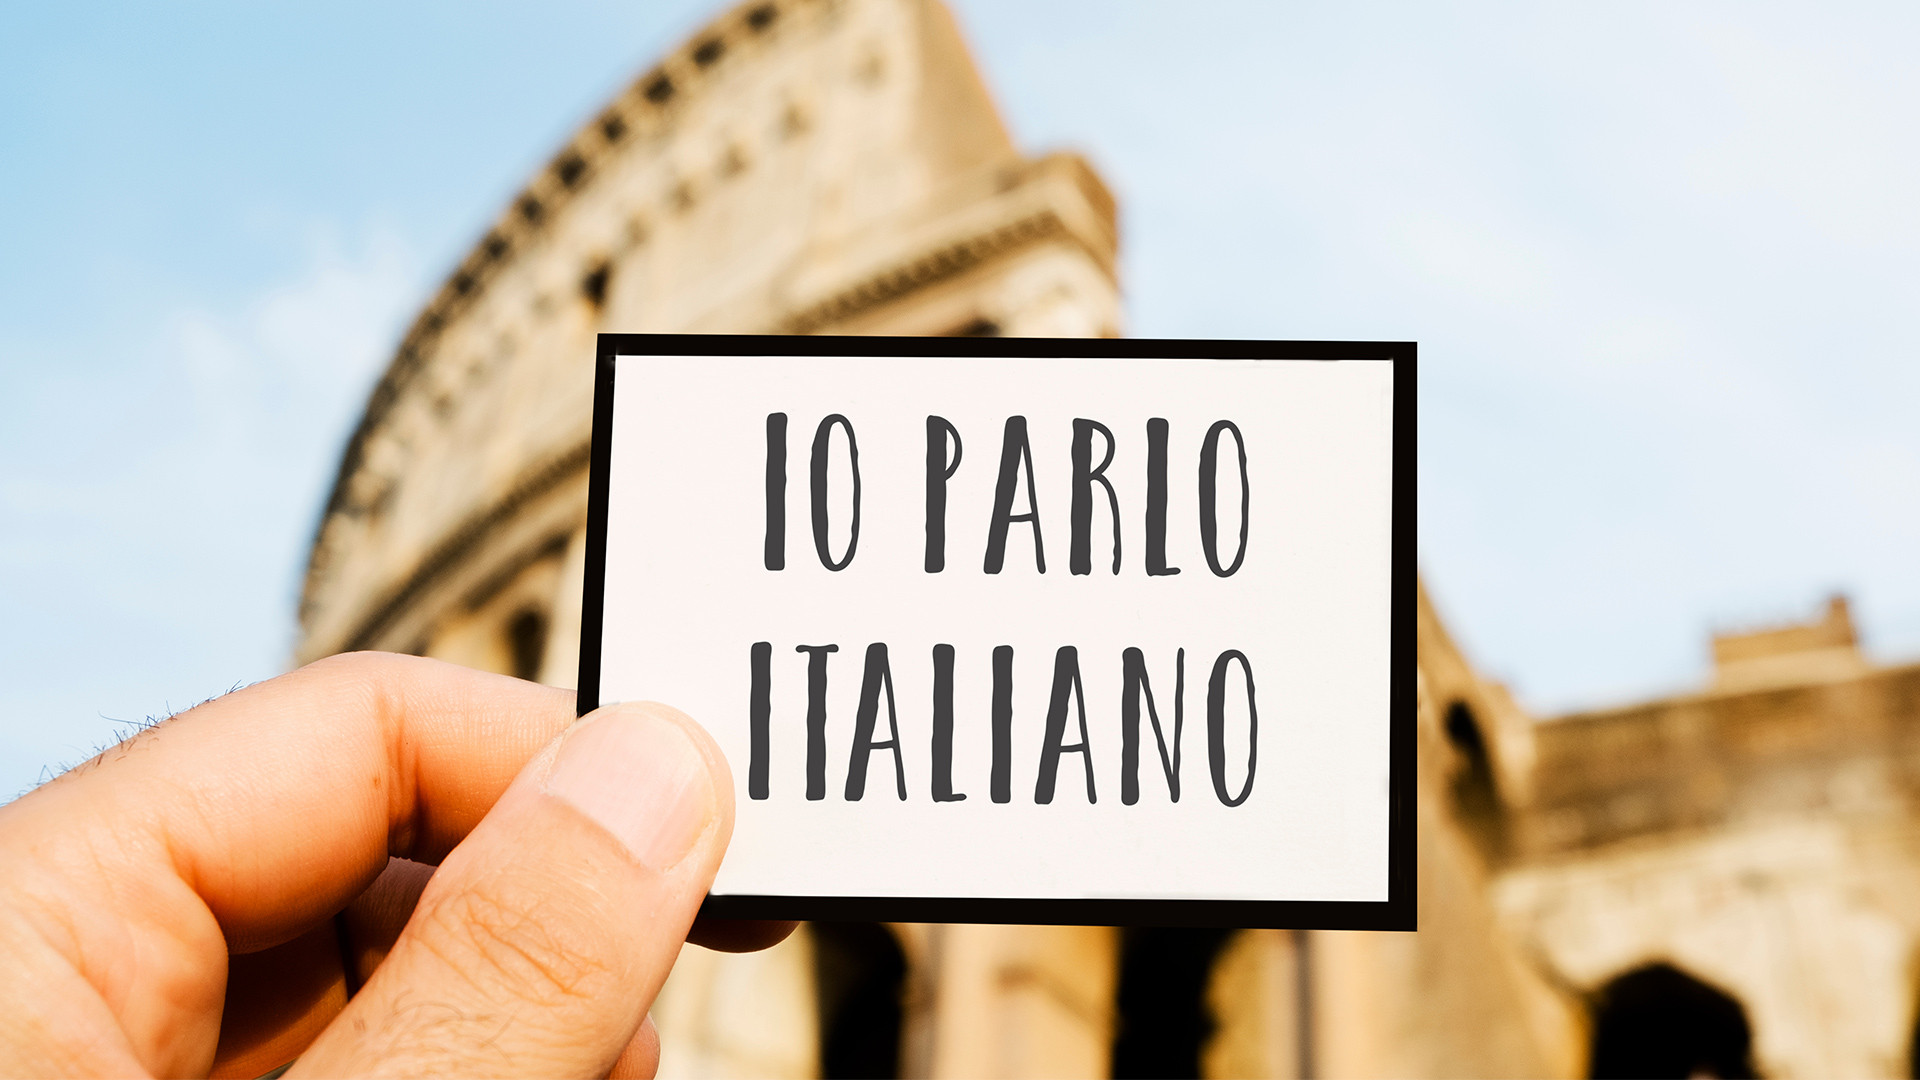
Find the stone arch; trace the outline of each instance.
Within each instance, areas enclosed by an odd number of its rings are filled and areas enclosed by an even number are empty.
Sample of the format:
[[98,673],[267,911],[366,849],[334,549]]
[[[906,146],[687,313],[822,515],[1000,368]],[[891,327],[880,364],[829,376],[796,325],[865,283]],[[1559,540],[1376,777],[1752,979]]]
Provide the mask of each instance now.
[[820,923],[810,924],[819,1032],[820,1075],[827,1080],[862,1080],[899,1076],[907,964],[900,942],[888,927],[875,923]]
[[1663,961],[1630,970],[1607,983],[1592,999],[1593,1033],[1588,1074],[1595,1078],[1697,1076],[1730,1078],[1756,1076],[1751,1054],[1752,1032],[1745,1008],[1734,996]]
[[1122,932],[1111,1075],[1117,1078],[1200,1077],[1202,1051],[1218,1024],[1206,996],[1214,965],[1234,931],[1213,928],[1132,928]]

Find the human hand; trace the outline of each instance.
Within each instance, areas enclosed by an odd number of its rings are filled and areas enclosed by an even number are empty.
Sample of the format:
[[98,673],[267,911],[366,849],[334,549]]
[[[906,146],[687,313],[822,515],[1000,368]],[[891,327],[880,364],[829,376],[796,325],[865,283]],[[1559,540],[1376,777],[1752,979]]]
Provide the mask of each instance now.
[[652,1076],[659,1049],[647,1012],[685,939],[733,949],[768,946],[793,924],[693,924],[732,832],[734,792],[721,751],[699,726],[673,709],[647,703],[605,707],[575,725],[573,694],[410,656],[357,654],[335,657],[202,705],[125,742],[0,810],[0,1075],[259,1075],[299,1056],[290,1076],[388,1073]]

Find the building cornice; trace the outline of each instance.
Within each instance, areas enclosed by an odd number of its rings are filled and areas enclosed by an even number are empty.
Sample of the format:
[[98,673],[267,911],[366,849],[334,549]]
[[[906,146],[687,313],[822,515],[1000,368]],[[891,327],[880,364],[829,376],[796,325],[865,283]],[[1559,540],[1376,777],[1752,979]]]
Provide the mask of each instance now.
[[327,529],[337,514],[353,510],[353,480],[364,464],[368,444],[432,356],[441,331],[473,304],[517,250],[537,244],[560,211],[589,186],[607,157],[634,140],[666,138],[673,133],[687,102],[747,43],[773,40],[795,19],[817,17],[837,6],[838,0],[746,0],[700,28],[658,64],[640,76],[558,150],[513,199],[416,317],[378,383],[345,447],[314,538],[302,592],[302,617],[316,599],[312,592],[325,571]]

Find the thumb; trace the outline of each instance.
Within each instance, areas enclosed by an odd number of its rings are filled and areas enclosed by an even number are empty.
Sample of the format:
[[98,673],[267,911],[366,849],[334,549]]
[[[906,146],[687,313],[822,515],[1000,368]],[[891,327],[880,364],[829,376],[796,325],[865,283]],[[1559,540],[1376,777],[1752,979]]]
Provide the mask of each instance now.
[[631,704],[598,709],[531,760],[480,824],[442,863],[385,962],[296,1065],[291,1075],[605,1075],[635,1037],[689,930],[731,835],[733,803],[730,773],[716,744],[693,720],[663,705]]

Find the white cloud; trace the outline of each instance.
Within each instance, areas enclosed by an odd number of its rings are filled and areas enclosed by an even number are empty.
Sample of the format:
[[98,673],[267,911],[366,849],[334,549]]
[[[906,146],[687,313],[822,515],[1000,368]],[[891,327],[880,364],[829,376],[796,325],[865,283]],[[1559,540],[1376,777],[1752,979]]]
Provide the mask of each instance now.
[[419,257],[397,231],[375,227],[353,235],[317,226],[306,235],[300,270],[228,305],[195,304],[99,346],[115,359],[64,375],[55,356],[22,391],[38,397],[37,407],[18,411],[31,429],[10,434],[33,454],[0,461],[0,508],[9,573],[0,579],[0,607],[35,612],[35,620],[0,626],[0,657],[19,674],[0,683],[0,800],[34,783],[44,767],[81,759],[117,733],[113,723],[161,713],[283,671],[292,644],[295,597],[313,524],[346,434],[423,293]]
[[183,310],[168,320],[166,347],[190,378],[201,423],[214,432],[242,428],[258,450],[281,448],[304,455],[314,426],[339,427],[343,408],[357,407],[397,342],[405,319],[419,303],[419,257],[395,231],[376,227],[353,245],[343,241],[337,229],[317,226],[309,232],[307,264],[296,278],[267,288],[236,311]]

